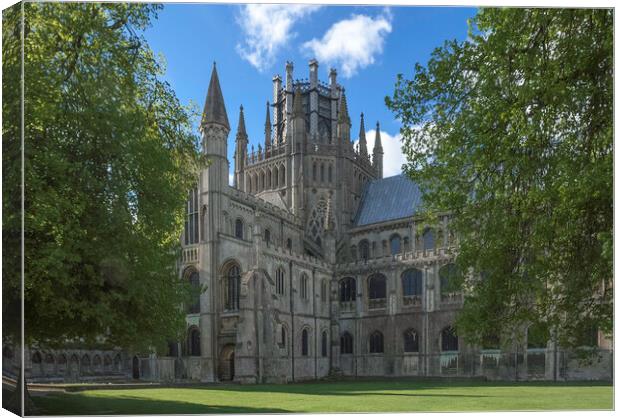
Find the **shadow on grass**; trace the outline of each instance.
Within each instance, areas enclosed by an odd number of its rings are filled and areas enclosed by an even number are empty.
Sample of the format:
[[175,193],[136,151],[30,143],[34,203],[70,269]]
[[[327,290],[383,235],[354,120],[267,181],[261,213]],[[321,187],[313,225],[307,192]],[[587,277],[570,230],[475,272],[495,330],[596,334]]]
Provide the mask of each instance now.
[[36,409],[33,414],[38,415],[125,415],[144,414],[148,415],[163,414],[204,414],[259,413],[282,413],[293,412],[284,409],[274,408],[257,408],[241,406],[223,406],[219,405],[213,406],[197,403],[168,400],[156,400],[124,395],[117,398],[101,398],[75,393],[65,393],[61,394],[52,394],[45,396],[37,396],[33,398]]

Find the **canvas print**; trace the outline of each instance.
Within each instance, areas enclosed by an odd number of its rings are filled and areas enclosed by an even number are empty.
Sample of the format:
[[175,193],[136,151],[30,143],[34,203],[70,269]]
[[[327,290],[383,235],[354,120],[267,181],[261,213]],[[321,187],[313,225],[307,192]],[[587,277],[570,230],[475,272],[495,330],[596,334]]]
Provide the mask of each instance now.
[[613,9],[382,5],[22,2],[2,10],[3,323],[2,334],[3,408],[19,415],[86,415],[181,414],[613,410]]

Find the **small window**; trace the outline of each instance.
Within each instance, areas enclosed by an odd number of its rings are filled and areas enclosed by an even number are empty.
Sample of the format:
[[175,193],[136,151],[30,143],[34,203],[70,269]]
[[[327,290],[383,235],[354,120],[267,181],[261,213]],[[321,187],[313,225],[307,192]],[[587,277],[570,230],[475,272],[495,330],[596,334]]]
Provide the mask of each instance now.
[[454,263],[450,263],[443,266],[439,269],[440,286],[440,294],[443,296],[454,293],[461,291],[458,285],[458,279],[457,268]]
[[228,268],[226,275],[226,292],[225,309],[230,311],[239,310],[240,285],[240,269],[238,265],[234,264]]
[[424,230],[423,237],[423,246],[424,250],[431,250],[435,248],[435,237],[433,232],[432,229],[428,228]]
[[395,234],[390,239],[390,245],[391,255],[395,255],[400,253],[401,251],[401,239],[399,235]]
[[328,348],[327,350],[328,345],[327,332],[325,331],[324,330],[322,334],[321,345],[321,352],[323,357],[327,357],[328,353]]
[[200,332],[197,327],[191,327],[189,332],[188,339],[188,352],[189,356],[201,356],[200,339]]
[[443,329],[441,333],[441,351],[459,351],[458,338],[454,329],[450,326]]
[[321,164],[320,167],[320,180],[321,182],[325,182],[325,169],[324,164]]
[[280,267],[276,270],[276,293],[280,295],[284,295],[285,293],[285,289],[284,278],[285,274],[284,270]]
[[287,249],[291,250],[292,248],[292,242],[291,238],[288,238],[287,241]]
[[370,258],[369,243],[367,240],[361,240],[359,244],[359,248],[360,258],[363,260],[367,260]]
[[414,268],[406,270],[402,274],[402,278],[403,296],[422,296],[422,279],[423,273],[419,270]]
[[411,329],[404,332],[404,352],[419,352],[419,344],[418,335],[416,331]]
[[339,284],[340,302],[346,302],[355,301],[356,297],[356,282],[355,278],[349,277],[340,280]]
[[242,220],[241,219],[237,219],[235,222],[235,237],[239,239],[243,239],[243,231],[244,225]]
[[340,342],[340,350],[341,354],[352,354],[353,352],[353,339],[351,334],[347,332],[345,332],[341,335]]
[[189,281],[191,289],[192,295],[192,303],[189,307],[189,313],[191,314],[200,313],[200,285],[199,276],[198,272],[194,271],[189,275]]
[[308,346],[309,346],[308,341],[309,336],[308,335],[308,330],[306,329],[305,328],[302,332],[302,356],[307,356],[309,355]]
[[316,181],[317,179],[317,167],[316,163],[313,163],[312,170],[312,177],[313,181]]
[[326,302],[327,296],[327,282],[324,280],[322,280],[321,285],[321,300],[322,302]]
[[287,347],[286,346],[286,330],[284,326],[281,326],[280,335],[280,339],[279,344],[281,348]]
[[269,229],[265,229],[264,234],[264,240],[267,245],[269,245],[270,241],[270,231]]
[[332,181],[332,165],[330,164],[328,168],[328,182],[331,183]]
[[301,275],[300,291],[302,300],[303,299],[307,299],[308,297],[308,278],[306,274],[305,273]]
[[386,298],[386,280],[385,276],[379,273],[375,273],[370,277],[369,282],[369,299],[373,300],[374,299],[382,299]]
[[370,353],[382,353],[384,352],[383,341],[383,334],[379,331],[374,331],[370,336]]

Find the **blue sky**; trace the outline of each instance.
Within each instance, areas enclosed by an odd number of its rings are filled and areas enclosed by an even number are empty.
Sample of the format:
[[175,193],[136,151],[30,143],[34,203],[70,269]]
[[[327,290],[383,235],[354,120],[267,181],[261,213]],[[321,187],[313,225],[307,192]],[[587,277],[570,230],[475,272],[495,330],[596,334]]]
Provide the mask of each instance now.
[[308,62],[312,57],[319,60],[319,78],[327,82],[329,68],[334,67],[338,72],[338,81],[345,87],[352,121],[352,137],[357,138],[359,131],[359,114],[364,111],[367,132],[373,130],[376,122],[380,121],[385,154],[385,176],[397,174],[403,161],[399,140],[399,123],[384,104],[384,96],[392,94],[397,73],[410,77],[416,62],[426,63],[433,49],[450,39],[464,40],[467,36],[467,19],[475,15],[477,9],[460,7],[416,7],[285,5],[167,4],[145,34],[151,48],[165,57],[167,68],[164,78],[170,83],[184,105],[192,101],[202,109],[213,61],[217,62],[218,72],[231,127],[228,151],[232,169],[233,140],[237,127],[239,106],[243,104],[250,144],[262,143],[264,136],[265,102],[272,99],[272,77],[276,74],[284,75],[285,62],[289,60],[294,62],[294,78],[308,78]]

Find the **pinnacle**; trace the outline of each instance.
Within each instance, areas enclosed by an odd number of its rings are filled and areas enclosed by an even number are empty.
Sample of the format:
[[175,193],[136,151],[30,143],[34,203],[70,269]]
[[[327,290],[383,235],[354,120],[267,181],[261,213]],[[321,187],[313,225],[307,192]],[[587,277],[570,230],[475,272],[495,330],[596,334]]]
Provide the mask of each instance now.
[[230,130],[227,114],[216,68],[216,64],[214,61],[212,70],[211,77],[206,98],[202,117],[201,126],[208,124],[219,124]]

